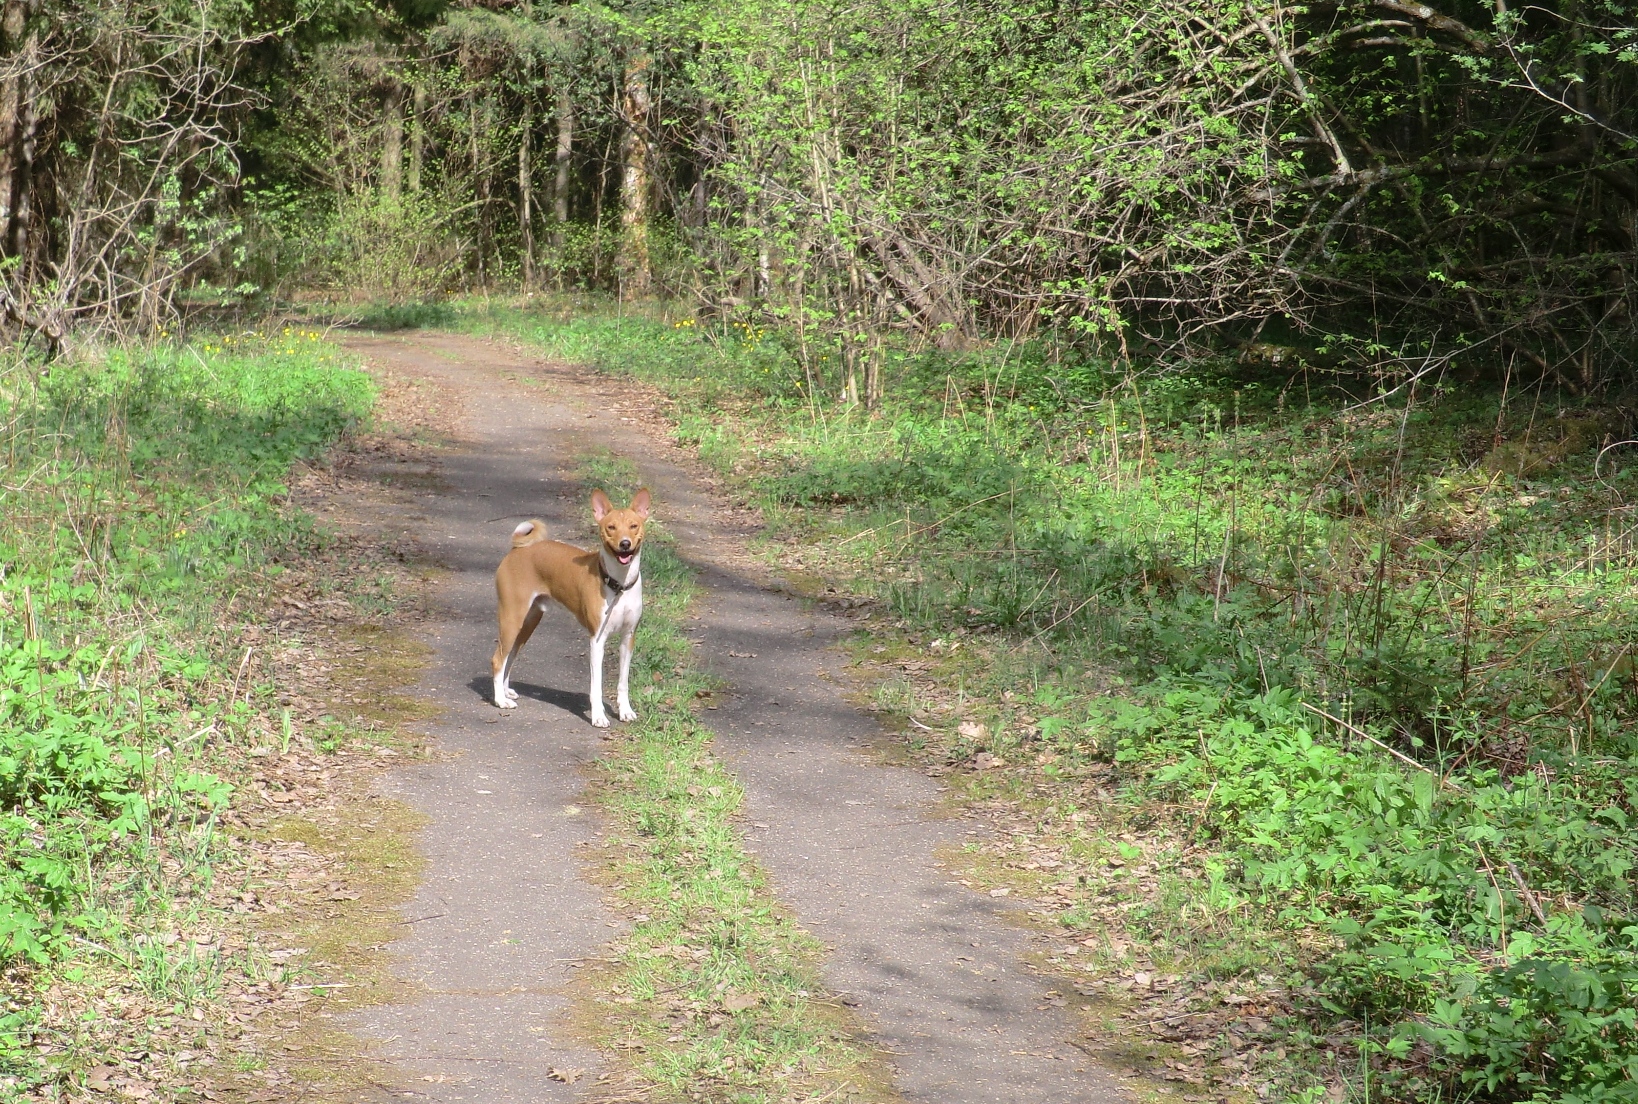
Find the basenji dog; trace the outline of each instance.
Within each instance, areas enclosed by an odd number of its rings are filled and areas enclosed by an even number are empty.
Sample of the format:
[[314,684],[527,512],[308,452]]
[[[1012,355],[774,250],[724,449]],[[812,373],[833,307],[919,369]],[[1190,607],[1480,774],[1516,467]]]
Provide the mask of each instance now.
[[591,504],[601,539],[598,549],[590,552],[546,537],[545,523],[537,518],[519,525],[512,534],[512,550],[503,558],[496,573],[499,638],[492,660],[494,704],[503,709],[516,707],[517,693],[509,688],[509,672],[519,653],[540,621],[548,598],[557,602],[576,617],[589,634],[591,724],[602,729],[610,725],[603,699],[603,663],[607,641],[618,634],[620,641],[617,713],[622,722],[637,719],[629,696],[629,674],[634,634],[643,611],[641,549],[652,500],[647,488],[637,490],[628,508],[617,509],[601,489],[593,491]]

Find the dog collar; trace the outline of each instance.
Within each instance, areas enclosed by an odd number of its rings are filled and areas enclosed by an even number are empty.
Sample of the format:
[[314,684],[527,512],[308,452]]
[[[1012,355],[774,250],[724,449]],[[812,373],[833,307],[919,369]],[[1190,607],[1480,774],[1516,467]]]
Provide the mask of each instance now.
[[624,585],[613,579],[599,557],[599,566],[602,577],[603,583],[618,594],[624,593],[637,585],[641,580],[640,572]]

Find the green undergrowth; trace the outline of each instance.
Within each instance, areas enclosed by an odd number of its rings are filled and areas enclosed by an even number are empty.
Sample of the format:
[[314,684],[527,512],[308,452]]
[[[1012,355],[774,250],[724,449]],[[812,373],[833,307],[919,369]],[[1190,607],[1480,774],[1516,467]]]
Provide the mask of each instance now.
[[323,543],[309,518],[289,507],[284,479],[294,462],[317,459],[371,409],[373,386],[315,334],[285,329],[168,346],[123,348],[43,366],[14,356],[0,370],[0,959],[8,1005],[0,1024],[0,1076],[12,1090],[58,1076],[54,1061],[27,1049],[40,1009],[29,999],[86,954],[125,963],[160,1000],[168,993],[184,1006],[218,984],[225,966],[205,950],[181,959],[143,934],[184,920],[202,906],[227,837],[222,824],[254,726],[266,726],[271,688],[251,684],[255,670],[236,632],[235,596]]
[[[763,507],[790,567],[872,599],[882,637],[946,649],[965,642],[983,669],[951,664],[934,701],[906,707],[933,735],[914,731],[959,771],[981,754],[1040,764],[1034,786],[1060,786],[1062,809],[1082,801],[1087,832],[1116,811],[1125,830],[1175,840],[1199,865],[1166,909],[1133,912],[1133,932],[1181,948],[1180,969],[1281,976],[1308,1039],[1342,1040],[1359,1058],[1315,1070],[1358,1099],[1638,1100],[1638,784],[1635,532],[1625,519],[1638,487],[1625,404],[1559,395],[1541,381],[1511,381],[1503,392],[1440,377],[1391,386],[1225,361],[1175,372],[1124,371],[1051,337],[960,356],[890,349],[886,400],[875,412],[836,403],[836,362],[778,330],[567,302],[469,309],[462,321],[666,390],[684,440]],[[1177,930],[1189,914],[1219,918],[1190,938]]]
[[[761,868],[746,853],[736,819],[744,798],[737,781],[711,752],[712,734],[692,710],[711,696],[715,687],[694,665],[681,620],[697,593],[692,573],[676,554],[661,524],[653,524],[642,551],[645,605],[631,676],[637,721],[621,726],[599,764],[594,793],[612,825],[603,849],[604,877],[632,916],[633,929],[619,949],[617,964],[597,978],[595,1029],[606,1048],[641,1051],[637,1070],[644,1081],[677,1099],[743,1102],[879,1099],[880,1073],[853,1040],[844,1012],[820,993],[817,970],[820,947],[775,902]],[[604,455],[584,458],[582,478],[624,503],[635,488],[634,472],[624,461]]]

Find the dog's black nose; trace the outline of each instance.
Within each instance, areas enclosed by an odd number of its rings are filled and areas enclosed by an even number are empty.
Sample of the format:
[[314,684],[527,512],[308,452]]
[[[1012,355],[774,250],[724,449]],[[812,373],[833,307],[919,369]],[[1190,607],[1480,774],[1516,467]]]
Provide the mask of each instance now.
[[620,542],[619,546],[622,551],[628,550],[631,546],[631,542],[629,538],[623,538]]

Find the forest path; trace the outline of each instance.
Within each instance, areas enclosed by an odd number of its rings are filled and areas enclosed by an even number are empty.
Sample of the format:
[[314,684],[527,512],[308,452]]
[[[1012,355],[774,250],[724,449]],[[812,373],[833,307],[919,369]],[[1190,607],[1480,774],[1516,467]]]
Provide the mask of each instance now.
[[704,660],[732,689],[720,709],[702,714],[717,732],[717,750],[745,784],[747,848],[766,865],[776,893],[828,948],[825,983],[858,1012],[894,1065],[904,1097],[933,1104],[1050,1104],[1125,1099],[1121,1086],[1074,1045],[1082,1033],[1045,977],[1034,977],[1024,962],[1032,937],[1006,921],[998,903],[956,884],[934,853],[972,838],[959,821],[937,817],[938,786],[917,772],[873,763],[865,750],[880,729],[822,674],[849,623],[773,589],[745,549],[753,526],[712,496],[639,391],[585,369],[470,337],[428,332],[347,339],[347,346],[392,371],[429,380],[464,410],[463,445],[442,454],[438,485],[411,516],[426,551],[449,568],[428,638],[435,655],[422,687],[444,710],[431,728],[445,755],[389,774],[383,789],[426,813],[427,878],[409,908],[398,973],[417,990],[409,1000],[360,1013],[356,1024],[411,1081],[402,1088],[413,1099],[514,1104],[575,1099],[594,1082],[589,1075],[573,1087],[550,1077],[551,1068],[597,1069],[599,1057],[574,1039],[565,1017],[574,968],[620,934],[623,925],[583,875],[576,846],[595,837],[595,824],[578,806],[583,766],[599,754],[599,735],[588,723],[583,632],[555,607],[518,662],[519,708],[504,717],[486,700],[494,627],[493,573],[517,516],[538,516],[573,541],[587,530],[585,492],[572,481],[578,455],[605,450],[630,460],[656,495],[656,511],[705,589],[689,627]]

